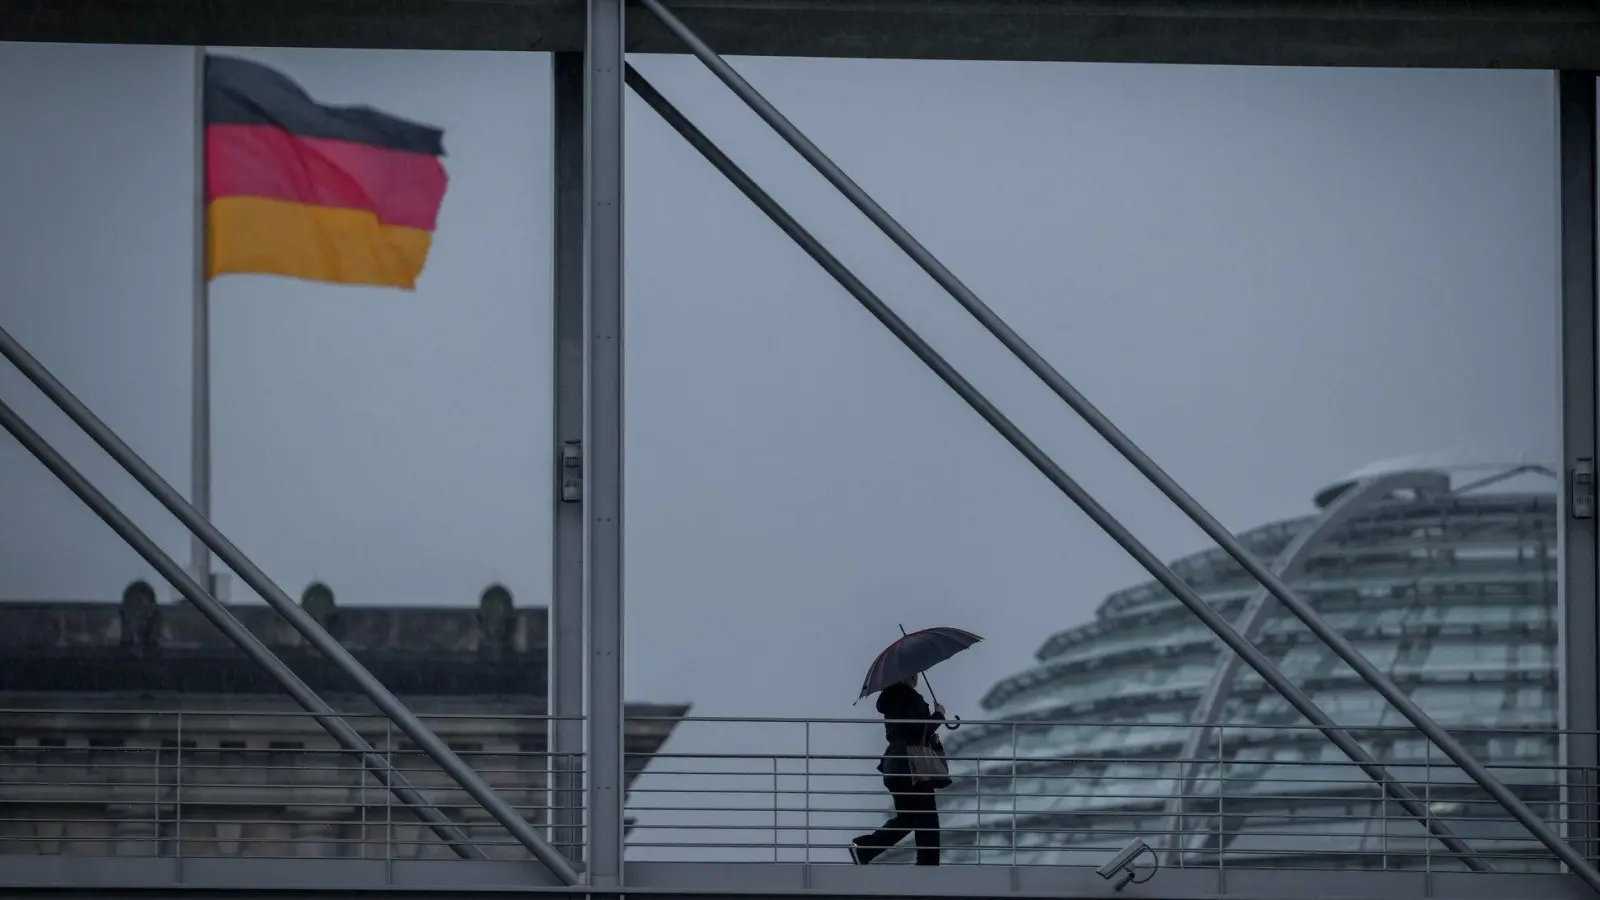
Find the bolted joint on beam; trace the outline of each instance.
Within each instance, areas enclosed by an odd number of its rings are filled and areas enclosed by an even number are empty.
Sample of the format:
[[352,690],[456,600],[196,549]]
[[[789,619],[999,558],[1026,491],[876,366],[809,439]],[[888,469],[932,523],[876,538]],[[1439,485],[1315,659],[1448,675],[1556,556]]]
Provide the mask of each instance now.
[[1584,520],[1595,518],[1596,495],[1595,472],[1595,464],[1592,458],[1584,457],[1576,460],[1570,469],[1568,475],[1570,515],[1574,519]]
[[583,457],[581,441],[564,441],[560,449],[559,487],[561,501],[565,503],[580,503],[583,499]]

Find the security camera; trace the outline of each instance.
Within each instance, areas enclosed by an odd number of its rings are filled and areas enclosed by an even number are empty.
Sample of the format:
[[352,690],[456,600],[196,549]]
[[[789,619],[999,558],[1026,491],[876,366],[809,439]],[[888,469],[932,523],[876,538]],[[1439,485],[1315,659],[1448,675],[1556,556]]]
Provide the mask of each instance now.
[[[1154,853],[1143,839],[1135,838],[1119,851],[1116,855],[1096,869],[1096,874],[1107,880],[1115,879],[1114,890],[1119,891],[1135,879],[1134,861],[1142,854],[1148,852],[1154,857]],[[1150,875],[1140,881],[1147,881],[1155,874],[1153,869]]]

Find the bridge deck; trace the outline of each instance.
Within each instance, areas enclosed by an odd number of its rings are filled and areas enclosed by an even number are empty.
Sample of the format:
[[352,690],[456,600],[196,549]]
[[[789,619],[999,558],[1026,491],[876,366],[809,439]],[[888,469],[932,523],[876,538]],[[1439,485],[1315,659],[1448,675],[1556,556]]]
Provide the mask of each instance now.
[[[1592,900],[1593,893],[1574,876],[1558,874],[1490,874],[1360,871],[1163,869],[1146,883],[1129,885],[1120,892],[1088,867],[946,866],[934,869],[911,866],[852,867],[844,864],[637,862],[627,864],[625,882],[630,893],[668,896],[771,897],[809,896],[862,897],[1128,898],[1132,900],[1295,900],[1460,898],[1464,900]],[[350,892],[509,893],[563,895],[588,889],[561,887],[535,862],[300,860],[289,866],[278,860],[77,859],[42,857],[4,860],[6,895],[15,898],[69,890],[76,894],[181,891],[186,898],[210,892],[272,891],[349,896]]]

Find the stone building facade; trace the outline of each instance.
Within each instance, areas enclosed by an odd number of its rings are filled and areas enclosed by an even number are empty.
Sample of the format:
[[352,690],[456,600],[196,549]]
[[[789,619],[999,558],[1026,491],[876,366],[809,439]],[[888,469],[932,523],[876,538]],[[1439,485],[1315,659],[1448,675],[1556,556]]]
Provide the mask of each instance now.
[[[0,604],[0,855],[445,859],[454,854],[248,659],[187,604],[161,604],[148,584],[135,582],[120,602],[21,602]],[[547,617],[544,608],[516,608],[503,587],[486,590],[477,607],[339,607],[327,587],[313,584],[302,605],[534,825],[548,824],[550,807],[546,745]],[[527,852],[376,711],[344,676],[267,607],[235,606],[232,611],[493,858],[522,858]],[[689,709],[686,705],[628,704],[626,738],[629,785]]]

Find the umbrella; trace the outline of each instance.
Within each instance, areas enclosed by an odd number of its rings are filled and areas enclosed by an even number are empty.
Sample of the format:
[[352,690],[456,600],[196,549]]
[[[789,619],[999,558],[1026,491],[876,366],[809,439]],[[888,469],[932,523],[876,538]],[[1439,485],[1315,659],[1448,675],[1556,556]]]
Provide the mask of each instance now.
[[984,639],[975,634],[951,627],[933,627],[909,633],[902,636],[878,655],[869,668],[859,696],[864,697],[882,690],[890,685],[916,676]]

